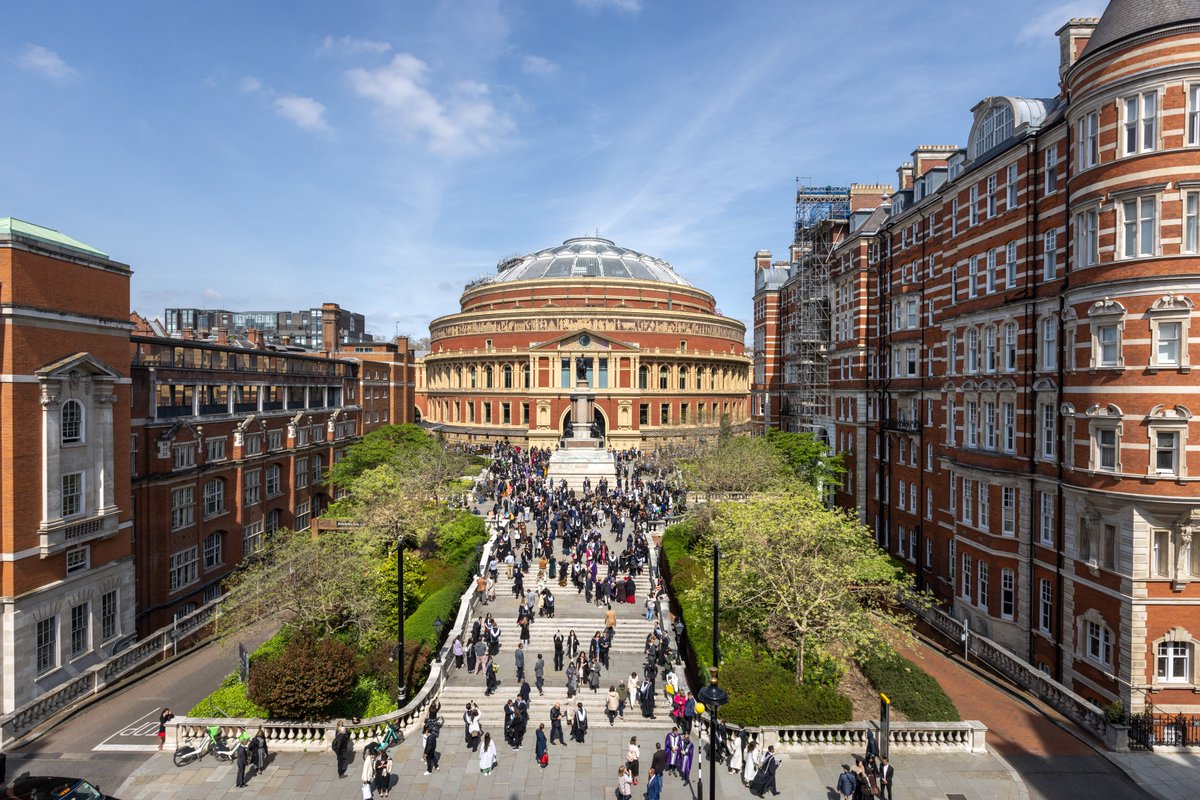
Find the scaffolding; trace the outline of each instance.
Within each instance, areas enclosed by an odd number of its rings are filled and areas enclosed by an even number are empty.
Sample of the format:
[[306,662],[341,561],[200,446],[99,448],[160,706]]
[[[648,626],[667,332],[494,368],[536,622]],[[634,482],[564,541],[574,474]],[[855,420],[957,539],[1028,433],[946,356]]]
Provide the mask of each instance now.
[[830,282],[833,251],[843,235],[850,211],[850,187],[834,186],[808,186],[797,181],[795,238],[791,269],[796,282],[795,305],[795,342],[796,388],[791,404],[793,429],[820,435],[825,431],[818,418],[828,414],[829,372],[828,354],[832,344]]

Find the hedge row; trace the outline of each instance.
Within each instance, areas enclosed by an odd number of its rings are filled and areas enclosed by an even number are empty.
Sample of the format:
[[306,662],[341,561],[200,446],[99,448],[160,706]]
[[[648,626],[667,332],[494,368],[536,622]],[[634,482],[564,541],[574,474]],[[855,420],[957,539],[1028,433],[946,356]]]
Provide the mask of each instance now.
[[888,696],[895,708],[913,721],[932,722],[959,721],[960,717],[954,704],[936,680],[916,664],[888,647],[858,662],[864,675],[876,690]]
[[267,718],[267,711],[253,703],[248,697],[246,685],[240,682],[237,673],[231,673],[225,679],[220,687],[192,708],[188,713],[188,717],[216,717],[227,716],[233,718]]
[[806,684],[798,687],[791,672],[770,659],[739,658],[725,661],[720,672],[721,682],[729,694],[729,703],[721,709],[721,716],[732,723],[756,726],[802,724],[840,724],[850,721],[853,713],[851,701],[831,687]]
[[444,631],[453,624],[459,600],[464,592],[464,587],[456,582],[444,586],[426,598],[416,610],[405,621],[405,641],[420,642],[432,649],[436,650],[439,644],[439,638],[433,624],[436,619],[441,618]]

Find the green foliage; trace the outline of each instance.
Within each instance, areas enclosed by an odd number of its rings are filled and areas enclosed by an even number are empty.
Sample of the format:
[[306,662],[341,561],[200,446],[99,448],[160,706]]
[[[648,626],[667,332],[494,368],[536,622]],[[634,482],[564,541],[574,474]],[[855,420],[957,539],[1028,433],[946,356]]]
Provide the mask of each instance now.
[[435,535],[435,539],[440,557],[447,562],[457,564],[465,561],[475,566],[476,548],[487,540],[486,526],[482,517],[465,511],[459,511],[439,526]]
[[[362,674],[375,678],[382,692],[392,699],[397,695],[397,676],[398,666],[391,658],[394,647],[394,641],[380,643],[363,658],[360,667]],[[407,695],[412,698],[424,683],[430,669],[433,652],[422,643],[409,640],[405,644],[404,666]]]
[[747,725],[841,724],[850,720],[852,716],[851,700],[828,686],[796,685],[790,670],[769,659],[748,657],[736,659],[727,659],[720,671],[721,684],[730,695],[730,702],[721,708],[720,716],[732,723]]
[[250,654],[251,663],[260,660],[268,660],[282,653],[284,650],[293,633],[291,629],[286,628],[282,628],[273,636],[265,641]]
[[453,623],[458,603],[464,590],[462,585],[455,583],[443,587],[426,598],[416,610],[405,621],[405,640],[419,642],[435,650],[439,644],[433,622],[439,618],[444,622],[443,632]]
[[339,486],[348,485],[368,470],[393,462],[398,458],[414,453],[441,449],[436,439],[419,426],[414,424],[387,425],[366,434],[359,442],[347,449],[344,458],[329,470],[328,481]]
[[740,436],[721,441],[714,449],[704,455],[680,465],[689,487],[713,495],[733,493],[740,494],[765,490],[779,485],[788,475],[788,468],[780,454],[763,438]]
[[360,675],[350,693],[336,702],[331,708],[331,717],[360,718],[369,718],[395,711],[397,695],[393,689],[390,693],[383,688],[378,678],[372,675]]
[[1122,701],[1116,700],[1104,707],[1103,714],[1106,723],[1111,724],[1125,724],[1126,714]]
[[247,696],[246,685],[239,680],[237,673],[230,673],[219,688],[197,704],[188,713],[188,717],[268,718],[267,710],[252,702]]
[[862,672],[876,690],[888,696],[895,707],[913,721],[932,722],[958,721],[960,717],[953,703],[935,679],[917,665],[886,645],[858,661]]
[[327,718],[335,703],[349,692],[356,682],[356,658],[353,650],[331,636],[319,641],[309,635],[298,635],[291,640],[280,655],[255,665],[252,671],[248,696],[253,702],[269,711],[272,718],[310,720]]
[[800,433],[786,432],[776,429],[768,429],[765,439],[781,457],[796,477],[813,487],[820,487],[839,482],[841,476],[845,471],[842,454],[830,454],[825,445],[810,433]]

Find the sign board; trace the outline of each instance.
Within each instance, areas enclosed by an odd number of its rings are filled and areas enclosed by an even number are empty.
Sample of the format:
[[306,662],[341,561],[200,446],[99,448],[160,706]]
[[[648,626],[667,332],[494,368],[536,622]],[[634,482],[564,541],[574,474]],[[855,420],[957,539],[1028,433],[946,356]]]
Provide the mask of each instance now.
[[316,529],[319,531],[357,529],[366,527],[366,524],[358,520],[346,519],[335,519],[319,518],[316,522]]
[[240,682],[244,684],[248,683],[249,671],[249,652],[243,643],[238,642],[238,669]]

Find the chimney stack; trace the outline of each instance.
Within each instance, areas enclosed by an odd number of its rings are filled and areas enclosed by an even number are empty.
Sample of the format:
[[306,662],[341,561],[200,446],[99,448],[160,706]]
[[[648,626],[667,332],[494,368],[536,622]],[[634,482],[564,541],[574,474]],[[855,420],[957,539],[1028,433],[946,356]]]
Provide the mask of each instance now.
[[229,343],[228,328],[214,328],[215,340],[216,344],[226,345]]
[[914,174],[914,169],[912,163],[906,162],[897,169],[898,181],[898,190],[902,191],[913,188]]
[[756,270],[763,270],[771,268],[771,262],[772,254],[770,250],[758,250],[755,255],[755,266]]
[[263,331],[258,328],[251,327],[246,329],[246,339],[253,349],[264,349],[265,345],[265,341]]
[[327,354],[337,349],[338,342],[337,329],[337,322],[340,306],[335,303],[322,303],[322,318],[323,350]]
[[1077,60],[1086,46],[1100,20],[1096,17],[1091,18],[1074,18],[1070,20],[1055,33],[1059,37],[1060,51],[1060,61],[1059,72],[1061,86],[1065,81],[1066,73]]

